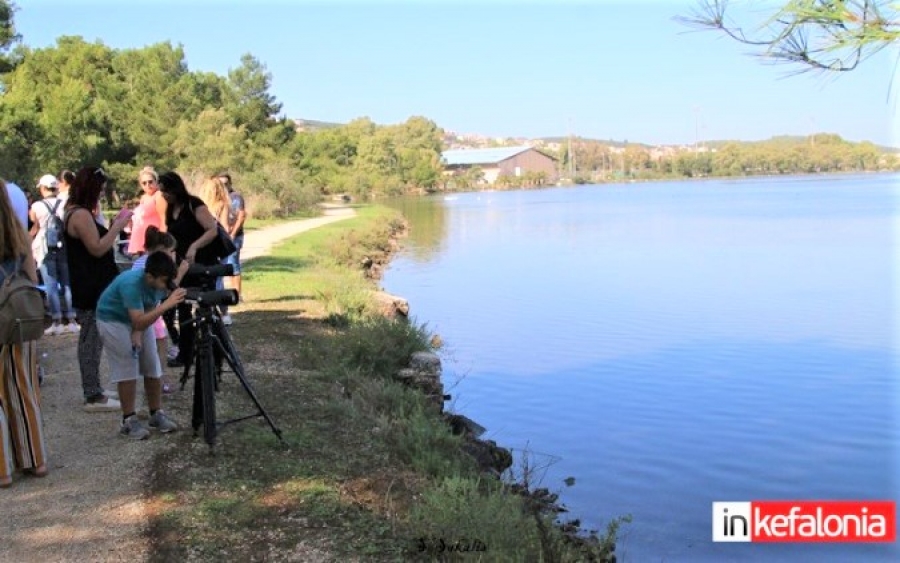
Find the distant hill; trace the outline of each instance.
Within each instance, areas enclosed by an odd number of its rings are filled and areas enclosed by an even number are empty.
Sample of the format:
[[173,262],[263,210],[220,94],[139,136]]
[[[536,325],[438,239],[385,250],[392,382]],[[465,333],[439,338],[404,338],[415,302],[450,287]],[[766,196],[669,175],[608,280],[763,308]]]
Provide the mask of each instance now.
[[[577,136],[572,136],[572,142],[593,142],[615,147],[637,146],[645,148],[652,148],[653,145],[649,145],[644,143],[619,141],[588,138]],[[562,144],[568,142],[569,137],[542,137],[537,140],[541,140],[547,143],[560,143]]]
[[[747,145],[765,143],[781,143],[787,145],[797,145],[808,144],[810,140],[809,136],[789,135],[778,135],[766,140],[753,141],[731,140],[705,140],[700,142],[705,146],[711,148],[720,148],[728,144]],[[573,142],[592,142],[614,147],[636,146],[649,149],[658,146],[637,142],[627,142],[579,137],[575,136],[571,138]],[[558,137],[543,137],[539,139],[548,143],[568,143],[569,137]],[[875,145],[878,150],[887,153],[900,153],[900,148],[887,146]],[[815,133],[819,136],[835,139],[841,139],[838,135],[826,133]],[[856,142],[843,140],[855,144],[860,144]],[[691,146],[694,143],[686,143]],[[676,145],[663,145],[667,146],[678,146]]]
[[[810,143],[810,136],[788,135],[774,136],[767,140],[755,141],[723,140],[702,141],[707,146],[713,148],[719,148],[729,144],[736,144],[741,145],[767,143],[781,143],[787,145],[804,145]],[[855,145],[861,143],[840,138],[839,135],[827,133],[816,133],[815,136],[847,142]],[[878,145],[873,145],[880,151],[886,153],[900,153],[900,148]]]
[[298,131],[316,131],[318,130],[335,128],[343,126],[344,124],[308,119],[294,119],[295,124]]

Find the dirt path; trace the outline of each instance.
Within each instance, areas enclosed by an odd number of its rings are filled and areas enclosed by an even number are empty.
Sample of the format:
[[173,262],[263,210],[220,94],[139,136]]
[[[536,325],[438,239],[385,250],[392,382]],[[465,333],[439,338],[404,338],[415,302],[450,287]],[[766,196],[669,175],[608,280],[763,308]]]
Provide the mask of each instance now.
[[[89,414],[82,411],[81,389],[76,356],[77,335],[46,336],[40,343],[46,375],[41,391],[45,434],[48,448],[50,474],[42,479],[15,474],[12,488],[0,491],[0,513],[2,520],[0,539],[0,562],[29,562],[146,560],[149,548],[145,532],[148,522],[144,492],[151,458],[165,443],[167,437],[154,433],[148,441],[132,442],[117,436],[120,413]],[[308,230],[354,216],[353,209],[329,208],[323,217],[294,221],[247,233],[242,258],[246,260],[266,254],[277,242]],[[187,413],[171,410],[172,417],[184,425]]]

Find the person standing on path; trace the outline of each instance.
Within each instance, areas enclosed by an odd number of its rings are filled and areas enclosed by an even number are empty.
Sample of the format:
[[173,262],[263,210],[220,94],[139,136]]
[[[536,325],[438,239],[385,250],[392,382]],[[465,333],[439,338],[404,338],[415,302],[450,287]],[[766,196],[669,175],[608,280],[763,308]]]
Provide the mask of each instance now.
[[129,255],[139,255],[145,252],[145,233],[147,228],[152,225],[162,232],[166,232],[166,225],[165,220],[167,204],[165,199],[159,190],[158,181],[158,175],[152,167],[146,165],[139,174],[139,183],[143,193],[132,218],[132,228],[127,250]]
[[[32,238],[32,252],[41,274],[46,289],[52,322],[51,326],[45,331],[45,335],[54,335],[66,332],[77,333],[79,328],[75,321],[75,314],[72,307],[70,281],[66,250],[61,238],[63,233],[50,229],[55,229],[57,220],[61,222],[64,216],[63,201],[58,197],[57,178],[48,174],[41,177],[37,186],[43,199],[33,203],[29,212],[32,223],[30,234]],[[67,321],[64,325],[61,321],[64,316]]]
[[11,213],[18,218],[21,223],[26,230],[28,229],[28,210],[29,206],[27,197],[25,193],[19,186],[14,183],[9,181],[5,181],[5,187],[4,191],[7,193],[11,206]]
[[[46,460],[47,456],[43,428],[37,365],[37,351],[36,340],[17,343],[0,344],[0,489],[12,485],[12,473],[18,468],[40,477],[47,474]],[[37,283],[37,274],[26,230],[14,211],[4,183],[0,179],[0,283],[9,275],[21,270],[33,282]]]
[[[219,177],[208,177],[201,186],[199,196],[224,230],[229,233],[232,231],[232,208],[228,192]],[[228,306],[222,305],[219,308],[221,312],[223,324],[230,327],[233,321],[228,312]],[[216,278],[216,290],[224,289],[223,278]],[[222,264],[234,264],[228,259],[239,251],[222,259]]]
[[[183,180],[177,173],[170,171],[160,175],[159,180],[160,189],[167,202],[166,222],[169,233],[173,235],[177,243],[176,249],[177,255],[191,264],[216,265],[219,261],[208,247],[218,233],[216,219],[202,200],[189,194]],[[180,303],[176,309],[179,326],[178,344],[179,352],[175,360],[169,363],[169,367],[182,367],[190,363],[193,358],[194,333],[196,329],[193,325],[192,307],[186,303]],[[215,290],[215,282],[200,276],[188,276],[183,282],[184,287],[195,287],[204,290]]]
[[75,177],[74,173],[67,169],[62,170],[57,178],[59,197],[61,200],[64,208],[68,200],[70,189]]
[[247,216],[245,202],[241,194],[234,190],[229,173],[221,173],[218,177],[229,193],[230,207],[228,222],[228,233],[231,237],[236,248],[235,252],[226,258],[224,263],[232,265],[234,275],[229,278],[230,288],[238,291],[239,299],[242,300],[241,287],[241,249],[244,244],[244,226]]
[[100,167],[83,167],[76,175],[66,207],[64,223],[68,262],[72,284],[72,299],[81,328],[78,346],[78,358],[85,402],[84,410],[88,412],[119,411],[120,403],[105,393],[100,382],[100,364],[102,345],[96,325],[96,308],[101,294],[118,274],[113,248],[119,234],[129,222],[132,212],[125,208],[116,216],[108,230],[97,222],[95,213],[99,205],[99,197],[109,178]]

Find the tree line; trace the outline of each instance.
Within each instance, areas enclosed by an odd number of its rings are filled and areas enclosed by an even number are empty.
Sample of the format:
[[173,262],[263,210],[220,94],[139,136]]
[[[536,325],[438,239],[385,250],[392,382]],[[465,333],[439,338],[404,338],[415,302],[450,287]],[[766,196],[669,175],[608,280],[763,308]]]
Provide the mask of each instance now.
[[[248,53],[225,75],[189,70],[183,48],[166,42],[130,49],[117,49],[76,36],[61,36],[52,47],[34,49],[22,44],[13,22],[14,6],[7,0],[0,0],[0,175],[28,188],[40,175],[97,163],[107,170],[119,195],[127,199],[137,195],[136,175],[144,165],[180,172],[190,184],[198,184],[205,176],[228,170],[257,218],[302,213],[333,194],[349,194],[360,199],[447,190],[473,189],[480,184],[479,169],[448,181],[443,175],[441,160],[444,132],[426,117],[412,117],[402,124],[383,126],[363,117],[338,127],[299,133],[270,90],[272,76],[263,63]],[[818,135],[800,140],[778,139],[760,143],[730,143],[700,151],[677,151],[660,154],[643,145],[616,146],[578,139],[569,155],[566,144],[557,155],[562,173],[575,167],[575,181],[613,181],[624,178],[645,179],[897,169],[897,158],[868,143],[849,143],[834,135]],[[543,186],[551,180],[538,174],[501,179],[498,187]]]
[[678,149],[635,145],[614,147],[599,141],[575,140],[570,151],[567,144],[559,150],[560,168],[564,177],[574,169],[573,179],[578,182],[613,181],[623,179],[667,179],[817,173],[829,173],[900,170],[900,157],[869,142],[853,143],[833,134],[818,134],[805,137],[776,137],[766,141],[752,142],[719,142]]
[[52,47],[33,49],[21,43],[13,22],[14,6],[6,0],[0,0],[0,175],[28,188],[41,175],[98,163],[106,169],[118,194],[126,199],[137,194],[137,172],[147,164],[162,170],[177,170],[193,185],[207,175],[230,171],[257,217],[288,215],[302,212],[330,194],[348,192],[357,196],[399,193],[413,188],[432,189],[441,175],[442,131],[429,119],[414,117],[401,125],[379,126],[365,117],[339,128],[298,134],[294,122],[281,114],[282,106],[270,92],[271,75],[260,61],[248,53],[225,75],[189,70],[182,47],[165,42],[134,49],[117,49],[76,36],[61,36]]

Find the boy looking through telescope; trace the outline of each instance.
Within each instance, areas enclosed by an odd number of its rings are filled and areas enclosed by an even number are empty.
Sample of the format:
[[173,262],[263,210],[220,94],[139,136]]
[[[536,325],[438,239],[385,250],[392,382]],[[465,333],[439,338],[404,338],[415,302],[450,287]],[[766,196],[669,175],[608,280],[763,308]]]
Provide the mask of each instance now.
[[119,434],[137,440],[148,438],[150,432],[135,415],[136,380],[142,376],[150,414],[149,427],[164,433],[176,430],[177,426],[161,409],[161,378],[163,374],[152,330],[148,330],[161,315],[184,301],[186,289],[176,288],[166,295],[171,284],[177,284],[187,271],[188,263],[184,261],[178,269],[172,258],[165,252],[154,252],[148,256],[144,269],[123,272],[102,293],[97,308],[97,327],[107,355],[111,382],[117,383],[123,416]]

